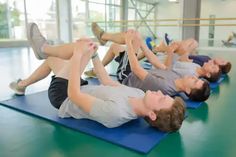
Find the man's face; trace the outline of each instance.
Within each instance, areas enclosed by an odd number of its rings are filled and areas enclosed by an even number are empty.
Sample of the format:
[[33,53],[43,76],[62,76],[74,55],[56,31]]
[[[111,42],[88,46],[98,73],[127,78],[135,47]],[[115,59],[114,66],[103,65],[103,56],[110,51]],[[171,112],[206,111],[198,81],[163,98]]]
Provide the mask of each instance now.
[[204,81],[194,76],[185,76],[184,78],[185,86],[186,86],[191,89],[200,89],[202,86],[204,82]]
[[204,63],[203,67],[202,68],[207,72],[211,74],[212,73],[217,73],[219,70],[219,66],[215,64],[213,60],[209,60],[208,62]]
[[164,108],[166,109],[171,108],[172,104],[173,106],[174,99],[167,95],[165,95],[160,91],[154,92],[156,91],[147,91],[144,98],[144,102],[147,107],[148,108],[154,111],[159,111],[159,110]]
[[227,61],[223,59],[219,58],[215,58],[214,60],[213,58],[213,62],[217,65],[221,65],[222,66],[227,64]]

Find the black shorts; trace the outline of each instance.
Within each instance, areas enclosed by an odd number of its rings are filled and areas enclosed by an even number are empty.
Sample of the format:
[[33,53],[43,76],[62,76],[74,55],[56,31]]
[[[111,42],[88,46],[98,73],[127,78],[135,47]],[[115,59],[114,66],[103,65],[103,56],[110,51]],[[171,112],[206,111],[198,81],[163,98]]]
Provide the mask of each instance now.
[[[61,105],[68,96],[67,94],[68,84],[68,80],[63,78],[52,76],[52,78],[48,91],[48,96],[51,103],[55,108],[59,109]],[[89,83],[86,81],[81,79],[81,85],[86,85]]]
[[119,63],[119,66],[118,66],[116,74],[117,74],[117,78],[120,83],[122,83],[123,80],[126,79],[131,72],[131,69],[128,57],[128,53],[127,55],[126,51],[124,51],[120,53],[119,56],[118,55],[115,59],[115,61]]

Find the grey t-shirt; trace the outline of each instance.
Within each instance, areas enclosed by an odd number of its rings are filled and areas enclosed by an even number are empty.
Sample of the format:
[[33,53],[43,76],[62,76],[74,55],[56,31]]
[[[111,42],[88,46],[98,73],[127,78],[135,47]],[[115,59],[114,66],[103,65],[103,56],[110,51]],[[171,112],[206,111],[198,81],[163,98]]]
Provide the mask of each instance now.
[[197,68],[200,68],[200,65],[196,64],[197,63],[187,62],[178,61],[176,62],[175,62],[172,68],[173,70],[174,71],[181,75],[186,76],[184,75],[194,76],[198,76],[197,71],[196,72]]
[[134,73],[130,73],[129,76],[121,83],[128,86],[138,88],[144,91],[150,90],[153,91],[161,90],[164,94],[167,94],[171,96],[174,96],[178,94],[175,84],[175,80],[181,77],[181,75],[171,70],[152,69],[148,71],[148,75],[146,77],[143,81],[138,78]]
[[111,128],[119,126],[133,119],[137,119],[137,115],[134,112],[131,106],[128,102],[128,98],[131,97],[142,97],[144,96],[144,92],[138,89],[129,87],[123,85],[114,87],[115,86],[106,86],[102,85],[96,86],[92,85],[88,85],[86,86],[82,86],[81,89],[82,92],[87,93],[95,97],[96,97],[96,99],[92,106],[90,113],[85,112],[79,107],[75,104],[68,98],[64,101],[59,109],[59,117],[64,118],[68,117],[72,117],[78,119],[88,119],[96,121],[100,123],[109,128]]

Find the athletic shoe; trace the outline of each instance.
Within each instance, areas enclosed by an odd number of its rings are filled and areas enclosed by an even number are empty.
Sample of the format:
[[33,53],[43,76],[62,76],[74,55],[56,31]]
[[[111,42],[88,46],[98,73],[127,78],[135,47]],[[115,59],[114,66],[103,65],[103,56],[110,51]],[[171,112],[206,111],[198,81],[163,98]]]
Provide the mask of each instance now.
[[9,84],[9,87],[14,91],[16,95],[24,95],[25,93],[25,91],[26,87],[22,87],[17,84],[22,80],[20,79],[16,80],[18,81],[14,81]]
[[95,36],[98,40],[101,45],[104,45],[108,42],[106,41],[101,39],[102,35],[104,34],[104,30],[97,25],[97,23],[93,22],[92,25],[92,31]]
[[80,77],[80,82],[81,86],[84,85],[88,85],[88,81],[81,78]]
[[236,33],[234,32],[232,32],[234,38],[236,38]]
[[96,78],[96,74],[94,73],[93,69],[90,70],[83,73],[88,77],[95,78]]
[[145,41],[148,48],[152,51],[153,49],[156,45],[154,41],[154,39],[153,41],[151,37],[147,37]]
[[170,39],[168,34],[166,32],[165,35],[165,41],[168,46],[173,40]]
[[37,58],[41,60],[42,59],[46,59],[47,57],[47,56],[42,50],[43,45],[46,44],[47,44],[47,40],[42,35],[37,25],[38,24],[33,23],[29,23],[27,29],[27,38],[33,50],[36,57]]

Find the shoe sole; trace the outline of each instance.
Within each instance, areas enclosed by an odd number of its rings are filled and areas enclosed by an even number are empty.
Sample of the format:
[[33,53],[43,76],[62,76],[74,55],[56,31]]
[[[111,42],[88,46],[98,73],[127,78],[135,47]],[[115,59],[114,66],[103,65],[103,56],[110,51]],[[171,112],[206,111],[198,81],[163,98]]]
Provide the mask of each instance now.
[[101,36],[97,35],[98,34],[94,32],[96,32],[94,28],[95,27],[100,27],[97,25],[93,26],[92,27],[92,31],[94,35],[95,35],[98,40],[100,44],[101,46],[102,44],[102,46],[106,44],[106,41],[104,41],[99,37]]
[[34,43],[32,39],[32,35],[34,24],[36,27],[38,26],[34,23],[29,23],[27,27],[27,38],[29,42],[31,47],[32,47],[34,53],[37,59],[42,60],[43,58],[37,53],[37,49],[34,45]]
[[87,78],[98,78],[96,77],[98,76],[94,75],[87,74],[85,71],[84,74]]

